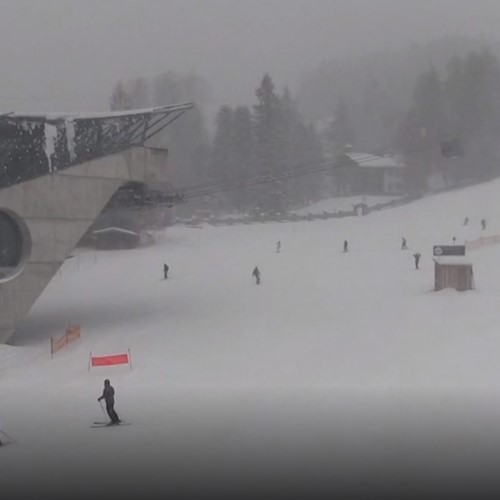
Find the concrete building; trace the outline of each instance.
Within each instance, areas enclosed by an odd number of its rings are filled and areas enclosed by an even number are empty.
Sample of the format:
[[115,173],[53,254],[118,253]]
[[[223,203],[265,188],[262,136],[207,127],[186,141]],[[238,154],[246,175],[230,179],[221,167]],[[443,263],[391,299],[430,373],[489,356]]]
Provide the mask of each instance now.
[[63,263],[114,194],[125,183],[134,181],[151,185],[160,185],[166,181],[166,152],[148,148],[145,141],[193,106],[188,104],[118,113],[83,115],[29,115],[11,114],[0,116],[0,342],[6,342],[28,313],[31,308]]

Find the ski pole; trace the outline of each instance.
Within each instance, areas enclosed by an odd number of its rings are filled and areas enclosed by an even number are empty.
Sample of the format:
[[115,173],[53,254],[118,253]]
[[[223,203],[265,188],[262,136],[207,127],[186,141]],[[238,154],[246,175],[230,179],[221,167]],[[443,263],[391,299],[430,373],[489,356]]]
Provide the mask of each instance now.
[[99,404],[103,413],[104,416],[106,416],[106,413],[102,405],[102,401],[99,401]]

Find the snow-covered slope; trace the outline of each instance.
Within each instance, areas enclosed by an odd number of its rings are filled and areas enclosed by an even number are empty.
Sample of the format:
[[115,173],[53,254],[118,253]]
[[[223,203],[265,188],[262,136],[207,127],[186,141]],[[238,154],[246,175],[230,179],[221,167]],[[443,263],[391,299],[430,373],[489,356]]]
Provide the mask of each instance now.
[[[363,418],[364,430],[405,415],[409,420],[436,417],[443,402],[455,401],[455,418],[465,415],[462,401],[489,395],[473,406],[481,416],[490,415],[493,427],[500,418],[500,400],[497,387],[500,376],[500,245],[475,250],[467,255],[473,262],[477,289],[469,292],[433,292],[432,245],[457,243],[500,232],[500,181],[426,198],[409,205],[360,217],[297,223],[274,223],[228,227],[168,228],[153,248],[103,252],[81,250],[69,259],[37,303],[15,339],[15,346],[0,346],[0,417],[3,429],[18,439],[18,445],[0,449],[0,469],[13,484],[26,469],[46,486],[48,465],[56,485],[61,483],[60,468],[72,482],[103,475],[108,462],[116,459],[127,466],[115,472],[122,482],[127,480],[122,471],[142,467],[145,463],[166,464],[174,456],[185,465],[206,459],[218,445],[227,444],[241,457],[243,443],[277,441],[276,450],[293,435],[302,439],[299,446],[323,441],[322,424],[355,426],[353,417]],[[97,399],[108,376],[117,391],[117,411],[121,417],[134,423],[128,428],[90,429],[90,423],[103,417]],[[49,338],[61,336],[69,322],[81,325],[82,338],[50,359]],[[133,370],[126,366],[88,369],[89,355],[121,353],[131,351]],[[262,272],[262,284],[258,287],[250,275],[256,264]],[[416,250],[422,254],[421,269],[415,271],[412,255]],[[170,266],[169,280],[162,280],[164,261]],[[409,250],[400,251],[401,237],[406,237]],[[348,239],[350,252],[342,253],[343,240]],[[480,221],[484,216],[488,228],[481,230]],[[282,241],[281,253],[276,253],[276,241]]]

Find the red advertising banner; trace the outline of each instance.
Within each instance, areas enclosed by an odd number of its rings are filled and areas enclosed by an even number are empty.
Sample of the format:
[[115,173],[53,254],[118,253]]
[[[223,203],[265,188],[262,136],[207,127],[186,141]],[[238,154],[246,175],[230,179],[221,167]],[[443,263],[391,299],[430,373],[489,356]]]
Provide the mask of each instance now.
[[130,351],[128,349],[128,353],[124,353],[109,355],[98,356],[94,356],[90,352],[89,363],[89,372],[91,367],[97,367],[117,365],[128,364],[132,370]]
[[116,354],[118,355],[97,356],[93,356],[91,360],[93,366],[102,366],[122,364],[129,364],[129,359],[128,354]]

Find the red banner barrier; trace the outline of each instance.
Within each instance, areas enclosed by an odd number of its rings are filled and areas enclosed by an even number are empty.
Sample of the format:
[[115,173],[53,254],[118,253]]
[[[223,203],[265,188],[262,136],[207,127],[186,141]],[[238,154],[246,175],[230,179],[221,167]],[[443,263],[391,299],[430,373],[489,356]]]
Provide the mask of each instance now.
[[122,364],[129,364],[129,359],[127,354],[119,354],[117,355],[113,355],[92,357],[91,361],[93,366],[102,366]]
[[130,351],[129,349],[127,353],[123,353],[111,355],[97,356],[92,356],[92,353],[90,353],[89,362],[89,371],[91,366],[93,367],[119,365],[124,364],[128,364],[132,370]]

